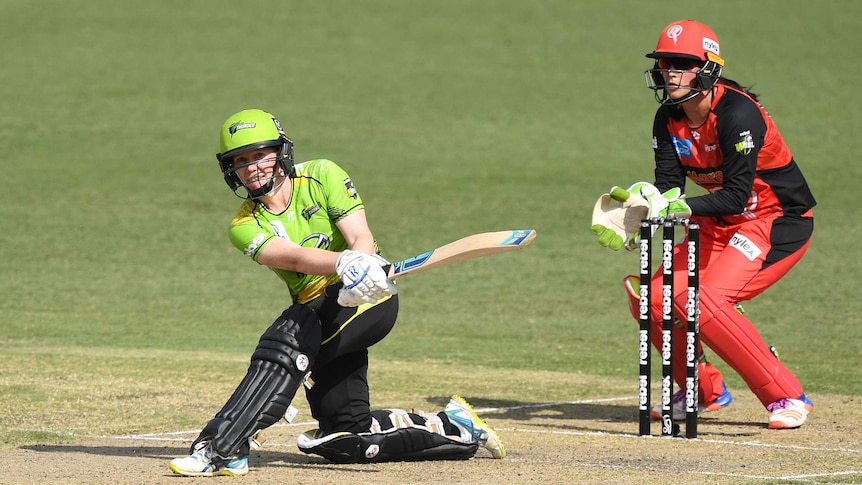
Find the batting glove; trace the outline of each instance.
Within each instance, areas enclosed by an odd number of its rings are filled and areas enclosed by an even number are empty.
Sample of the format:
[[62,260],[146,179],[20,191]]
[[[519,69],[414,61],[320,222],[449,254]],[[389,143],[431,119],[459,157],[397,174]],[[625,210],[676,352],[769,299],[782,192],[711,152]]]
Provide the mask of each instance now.
[[347,250],[342,252],[336,263],[336,272],[341,279],[344,285],[339,291],[338,304],[347,307],[357,306],[363,303],[374,303],[387,296],[397,294],[397,288],[393,282],[389,280],[386,273],[382,268],[390,263],[376,254],[371,255],[352,250]]

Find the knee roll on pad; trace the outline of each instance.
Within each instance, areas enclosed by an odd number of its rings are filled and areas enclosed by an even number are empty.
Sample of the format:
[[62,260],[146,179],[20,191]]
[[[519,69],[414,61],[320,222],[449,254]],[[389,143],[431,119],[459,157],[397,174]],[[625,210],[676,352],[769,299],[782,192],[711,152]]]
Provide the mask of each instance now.
[[257,431],[271,426],[284,415],[296,392],[313,363],[319,349],[322,336],[320,321],[314,312],[305,305],[298,304],[290,307],[264,332],[253,355],[246,375],[224,406],[206,426],[192,446],[205,439],[212,439],[214,452],[223,457],[227,457],[235,453]]
[[322,338],[322,332],[319,320],[315,313],[308,307],[304,305],[293,305],[284,312],[263,334],[256,349],[251,358],[252,362],[256,360],[267,361],[289,370],[293,373],[305,374],[310,366],[320,347]]
[[362,433],[358,434],[343,432],[335,433],[321,437],[316,437],[316,430],[304,433],[297,438],[298,448],[305,453],[316,454],[336,463],[369,463],[403,461],[458,460],[466,460],[472,458],[478,450],[478,443],[467,444],[421,428],[410,427],[393,429],[379,433]]

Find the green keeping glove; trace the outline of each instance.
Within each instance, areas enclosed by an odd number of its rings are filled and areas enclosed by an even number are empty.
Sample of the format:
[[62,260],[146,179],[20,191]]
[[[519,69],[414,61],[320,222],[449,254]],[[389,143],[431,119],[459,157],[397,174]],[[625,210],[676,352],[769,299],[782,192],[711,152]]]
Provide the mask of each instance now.
[[[680,188],[673,188],[662,194],[654,185],[647,182],[638,182],[625,189],[616,185],[599,198],[594,207],[591,230],[598,236],[598,242],[602,246],[617,250],[624,247],[630,251],[637,248],[640,238],[640,221],[646,218],[688,218],[691,214],[691,210],[685,200]],[[654,226],[652,230],[653,234],[658,226]]]
[[685,196],[679,187],[675,187],[661,194],[656,187],[646,182],[637,182],[627,189],[630,193],[639,193],[649,204],[649,218],[687,218],[691,216],[691,209],[684,200]]
[[591,230],[598,236],[598,241],[601,246],[608,247],[616,251],[625,246],[628,250],[632,250],[636,245],[640,227],[640,221],[648,216],[649,204],[640,194],[616,186],[611,188],[609,193],[602,194],[595,204],[593,213]]
[[677,186],[660,195],[667,203],[666,207],[662,212],[661,216],[668,218],[689,218],[692,214],[690,206],[684,200],[685,196]]
[[662,195],[654,185],[647,182],[637,182],[625,190],[638,194],[648,202],[649,208],[647,218],[653,218],[662,217],[662,213],[667,207],[668,201],[662,197]]

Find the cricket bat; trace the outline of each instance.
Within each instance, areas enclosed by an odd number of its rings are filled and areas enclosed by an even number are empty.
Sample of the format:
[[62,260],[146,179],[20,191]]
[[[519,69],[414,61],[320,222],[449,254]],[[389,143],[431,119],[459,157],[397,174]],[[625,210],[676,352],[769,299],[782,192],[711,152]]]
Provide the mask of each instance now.
[[509,251],[522,248],[530,244],[537,234],[535,230],[527,229],[523,230],[510,230],[481,233],[468,236],[431,250],[394,263],[384,268],[389,278],[393,280],[403,275],[417,273],[428,270],[475,258]]

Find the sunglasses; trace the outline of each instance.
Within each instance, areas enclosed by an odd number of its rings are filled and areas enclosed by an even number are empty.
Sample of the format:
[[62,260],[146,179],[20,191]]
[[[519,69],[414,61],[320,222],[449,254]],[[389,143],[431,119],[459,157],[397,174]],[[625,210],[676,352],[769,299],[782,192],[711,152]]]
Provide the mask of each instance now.
[[704,62],[703,61],[686,58],[659,58],[657,61],[659,69],[681,70],[686,71],[702,67]]

